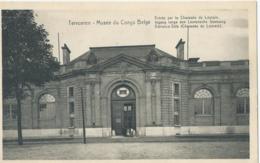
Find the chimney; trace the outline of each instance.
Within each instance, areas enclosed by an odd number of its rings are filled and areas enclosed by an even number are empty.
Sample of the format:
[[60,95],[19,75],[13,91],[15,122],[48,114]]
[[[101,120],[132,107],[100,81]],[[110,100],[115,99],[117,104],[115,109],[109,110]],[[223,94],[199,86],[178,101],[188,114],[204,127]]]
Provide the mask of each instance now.
[[185,41],[182,41],[182,39],[180,39],[175,48],[176,48],[177,52],[177,58],[180,59],[184,60],[184,47]]
[[63,48],[62,46],[63,59],[63,63],[64,65],[69,63],[70,61],[70,55],[71,51],[70,50],[66,44],[64,44]]

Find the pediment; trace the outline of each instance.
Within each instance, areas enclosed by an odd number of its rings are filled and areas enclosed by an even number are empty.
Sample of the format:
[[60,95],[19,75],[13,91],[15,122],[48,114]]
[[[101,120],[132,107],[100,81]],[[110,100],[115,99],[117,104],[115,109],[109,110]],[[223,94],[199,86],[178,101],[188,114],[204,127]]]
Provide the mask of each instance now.
[[122,72],[137,71],[143,70],[142,69],[142,67],[135,65],[131,63],[124,61],[120,61],[122,62],[117,62],[117,63],[106,66],[103,70],[105,72],[118,72],[116,71]]
[[132,57],[124,55],[125,54],[120,54],[120,55],[98,64],[97,65],[92,67],[91,69],[96,71],[109,72],[125,72],[138,71],[146,69],[153,69],[153,66],[137,58]]

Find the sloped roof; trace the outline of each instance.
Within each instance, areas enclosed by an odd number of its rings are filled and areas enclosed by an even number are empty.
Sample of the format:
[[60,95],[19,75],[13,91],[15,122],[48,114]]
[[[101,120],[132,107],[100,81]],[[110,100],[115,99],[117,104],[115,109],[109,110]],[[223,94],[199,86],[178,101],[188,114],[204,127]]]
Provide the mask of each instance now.
[[122,46],[118,46],[100,47],[90,47],[90,50],[86,52],[80,56],[70,62],[70,63],[74,63],[78,61],[84,60],[88,60],[87,59],[90,54],[90,53],[94,53],[96,56],[98,60],[104,60],[115,57],[116,56],[120,54],[122,54],[137,58],[144,58],[152,51],[150,50],[155,50],[158,55],[161,56],[171,57],[175,58],[177,58],[159,49],[155,48],[155,45],[153,44],[150,45],[140,45]]

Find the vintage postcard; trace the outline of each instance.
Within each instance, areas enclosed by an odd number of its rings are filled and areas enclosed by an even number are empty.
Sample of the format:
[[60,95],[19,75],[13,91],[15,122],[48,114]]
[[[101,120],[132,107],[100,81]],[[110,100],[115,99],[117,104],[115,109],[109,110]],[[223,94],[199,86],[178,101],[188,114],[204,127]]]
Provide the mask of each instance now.
[[2,45],[2,127],[2,160],[93,160],[113,161],[117,160],[154,161],[162,160],[183,162],[190,161],[217,161],[257,162],[258,157],[257,116],[257,81],[256,36],[256,2],[154,2],[111,2],[17,3],[1,3]]

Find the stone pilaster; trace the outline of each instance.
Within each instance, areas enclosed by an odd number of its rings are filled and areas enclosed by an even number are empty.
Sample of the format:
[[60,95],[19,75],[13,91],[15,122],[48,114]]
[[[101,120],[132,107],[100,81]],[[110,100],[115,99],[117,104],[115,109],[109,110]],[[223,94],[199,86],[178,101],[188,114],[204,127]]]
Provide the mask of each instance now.
[[151,103],[151,83],[152,82],[148,81],[146,83],[146,125],[151,125],[152,123],[152,118]]
[[91,113],[91,125],[94,126],[96,125],[96,118],[95,103],[95,84],[96,83],[92,82],[90,84],[90,99]]
[[[147,117],[147,121],[148,125],[152,124],[153,125],[160,125],[161,123],[161,98],[160,81],[160,77],[158,72],[147,72],[146,77],[146,105]],[[150,112],[151,114],[148,113]]]
[[87,126],[91,126],[91,121],[92,123],[91,116],[91,96],[90,85],[91,84],[87,83],[86,88],[86,120],[87,120],[86,122]]
[[152,118],[152,122],[155,126],[156,122],[156,110],[157,108],[156,105],[157,107],[156,102],[157,102],[156,97],[156,91],[155,86],[156,82],[155,80],[151,80],[151,110]]
[[155,85],[156,99],[156,106],[155,104],[156,108],[156,123],[157,125],[161,125],[161,93],[160,84],[160,80],[157,80]]
[[109,123],[110,125],[108,118],[109,120],[108,116],[109,114],[108,110],[109,112],[107,105],[107,99],[108,101],[107,97],[101,97],[101,109],[100,107],[101,121],[102,127],[104,127],[104,128],[109,126]]
[[87,107],[87,122],[88,126],[93,126],[93,127],[97,126],[101,126],[102,123],[101,122],[102,116],[100,102],[101,102],[100,97],[100,79],[98,75],[96,74],[88,74],[87,77],[86,87],[87,89],[87,101],[86,99]]
[[98,82],[96,82],[94,86],[94,95],[95,99],[94,97],[95,101],[94,99],[95,105],[95,113],[96,119],[95,117],[96,124],[94,125],[99,126],[101,125],[101,118],[100,103],[100,83]]

